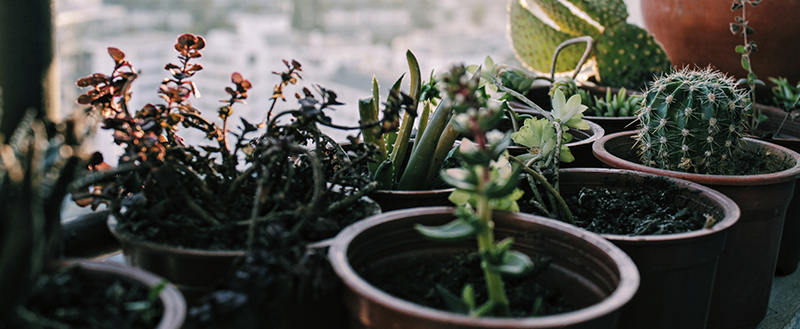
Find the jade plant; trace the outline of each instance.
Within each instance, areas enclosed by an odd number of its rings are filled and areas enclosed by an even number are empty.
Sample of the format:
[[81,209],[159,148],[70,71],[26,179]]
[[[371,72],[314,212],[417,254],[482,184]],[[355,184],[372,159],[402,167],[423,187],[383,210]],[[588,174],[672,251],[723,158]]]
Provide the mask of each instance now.
[[[625,3],[621,0],[569,0],[565,1],[551,0],[510,0],[509,5],[509,28],[512,46],[518,59],[527,67],[542,72],[550,70],[551,60],[558,45],[571,38],[589,36],[595,40],[594,57],[598,80],[601,85],[641,89],[656,74],[670,70],[671,64],[664,51],[652,36],[643,29],[626,22],[628,15]],[[556,72],[563,72],[572,69],[583,55],[577,48],[564,49],[563,58],[556,67]],[[545,15],[548,22],[538,16]],[[537,6],[540,11],[530,6]]]
[[715,174],[720,175],[733,174],[735,168],[734,156],[741,146],[745,120],[745,112],[748,106],[745,93],[737,88],[734,79],[708,68],[703,70],[693,70],[685,69],[663,76],[654,82],[645,93],[641,108],[638,112],[639,131],[636,136],[636,147],[642,163],[658,168],[704,174]]
[[[440,168],[449,154],[459,134],[450,123],[454,114],[453,110],[442,106],[436,80],[432,73],[429,81],[423,84],[417,59],[409,50],[406,54],[411,74],[410,91],[408,95],[400,91],[401,77],[391,88],[385,104],[383,125],[361,129],[365,143],[376,146],[378,151],[369,167],[369,174],[384,190],[419,190],[431,188],[431,183],[436,180]],[[363,125],[377,122],[380,106],[380,91],[377,79],[373,79],[373,97],[359,101],[360,118]],[[402,121],[398,115],[388,118],[386,112],[391,113],[403,112]],[[412,145],[412,137],[416,124],[416,138]],[[403,161],[410,152],[407,163]],[[421,104],[422,109],[418,114],[418,108]]]
[[493,235],[492,210],[504,204],[508,207],[516,203],[512,200],[516,189],[521,165],[512,166],[508,163],[506,148],[511,142],[510,133],[502,133],[494,129],[504,115],[502,110],[487,103],[488,98],[475,78],[468,78],[465,66],[454,67],[443,79],[447,95],[443,103],[444,108],[456,112],[452,122],[455,130],[473,137],[474,142],[464,137],[454,155],[462,162],[463,168],[452,168],[441,172],[442,178],[470,200],[456,209],[457,219],[440,227],[415,226],[420,233],[435,239],[452,240],[476,237],[489,299],[481,305],[477,304],[473,287],[468,284],[463,288],[460,298],[439,287],[440,292],[452,310],[475,316],[510,316],[509,305],[502,278],[503,274],[520,275],[531,269],[534,265],[527,255],[511,250],[513,239],[508,238],[496,243]]

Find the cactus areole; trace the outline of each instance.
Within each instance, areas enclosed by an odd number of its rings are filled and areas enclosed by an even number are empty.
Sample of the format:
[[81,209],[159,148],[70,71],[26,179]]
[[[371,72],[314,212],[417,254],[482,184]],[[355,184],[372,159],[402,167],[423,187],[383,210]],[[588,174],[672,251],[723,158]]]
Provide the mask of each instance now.
[[734,79],[708,68],[703,70],[695,70],[683,69],[662,77],[653,82],[646,92],[637,116],[640,131],[636,136],[637,151],[643,164],[657,168],[703,174],[722,175],[733,175],[735,170],[734,155],[739,152],[744,126],[745,111],[747,104],[744,91],[736,89]]

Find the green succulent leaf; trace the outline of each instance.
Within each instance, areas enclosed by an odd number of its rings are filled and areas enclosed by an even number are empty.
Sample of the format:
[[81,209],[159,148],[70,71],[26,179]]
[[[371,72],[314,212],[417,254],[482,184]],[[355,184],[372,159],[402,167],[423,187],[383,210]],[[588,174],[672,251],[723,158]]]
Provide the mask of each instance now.
[[533,263],[528,256],[520,252],[512,250],[509,250],[503,254],[502,262],[498,264],[491,264],[487,262],[483,263],[486,269],[493,272],[511,275],[521,275],[533,269]]
[[735,49],[735,52],[741,54],[745,54],[746,52],[746,51],[745,47],[741,45],[737,45]]
[[487,185],[484,191],[484,195],[492,199],[502,198],[509,195],[517,188],[520,174],[522,171],[522,165],[514,163],[511,175],[509,176],[505,182],[499,182],[498,180],[494,180]]
[[449,311],[459,314],[469,314],[472,308],[463,300],[451,292],[441,285],[437,284],[435,288],[444,301]]
[[445,182],[458,189],[466,190],[471,191],[477,187],[471,182],[471,175],[469,171],[465,169],[459,168],[450,168],[452,169],[442,170],[440,173],[441,177]]
[[449,241],[460,240],[474,236],[478,229],[471,223],[461,218],[457,218],[449,223],[441,226],[435,227],[427,226],[419,224],[415,224],[414,228],[423,235],[430,238],[438,240]]
[[581,103],[581,96],[578,94],[572,95],[569,100],[565,100],[565,94],[560,90],[556,90],[552,99],[552,116],[558,121],[570,127],[582,130],[591,129],[586,121],[581,119],[583,115],[582,113],[589,108]]
[[475,299],[475,294],[474,287],[470,284],[466,284],[462,290],[461,297],[462,301],[466,304],[470,312],[475,309],[476,304]]

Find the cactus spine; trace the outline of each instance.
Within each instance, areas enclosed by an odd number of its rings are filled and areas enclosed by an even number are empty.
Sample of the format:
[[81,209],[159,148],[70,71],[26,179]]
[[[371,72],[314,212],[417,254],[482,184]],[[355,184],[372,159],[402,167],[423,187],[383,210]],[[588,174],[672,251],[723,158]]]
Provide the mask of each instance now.
[[735,80],[709,68],[702,70],[690,70],[686,68],[657,79],[646,91],[637,115],[640,129],[636,137],[639,156],[644,164],[654,167],[704,174],[727,175],[734,174],[735,166],[733,156],[741,145],[746,106],[745,93],[735,88]]

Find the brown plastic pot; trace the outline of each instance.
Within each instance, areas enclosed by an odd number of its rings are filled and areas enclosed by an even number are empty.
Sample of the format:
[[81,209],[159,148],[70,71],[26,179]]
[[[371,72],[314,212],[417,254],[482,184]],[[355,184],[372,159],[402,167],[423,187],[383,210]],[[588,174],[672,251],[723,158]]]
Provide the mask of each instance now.
[[244,256],[247,252],[243,250],[219,251],[212,251],[196,249],[189,249],[170,246],[140,240],[116,229],[117,222],[115,217],[112,215],[108,217],[108,226],[111,232],[120,242],[126,263],[131,266],[141,268],[165,278],[180,288],[190,303],[202,295],[211,291],[226,278],[236,258]]
[[641,172],[616,169],[581,168],[561,170],[560,179],[561,194],[565,196],[576,195],[583,188],[627,189],[641,184],[646,177],[661,177],[686,190],[676,197],[679,207],[685,207],[711,215],[718,221],[712,228],[677,234],[631,236],[624,235],[600,234],[616,245],[632,258],[640,272],[641,282],[636,295],[622,310],[619,328],[640,329],[705,328],[719,256],[724,250],[727,232],[739,219],[740,211],[735,202],[721,193],[704,186],[684,180]]
[[616,328],[620,308],[631,300],[639,284],[639,276],[633,261],[617,247],[595,234],[566,224],[541,217],[518,213],[496,212],[494,217],[496,238],[515,237],[514,249],[532,256],[553,256],[551,267],[539,274],[537,280],[547,286],[556,287],[578,309],[572,312],[535,318],[476,318],[429,308],[399,299],[377,289],[359,275],[358,270],[369,264],[384,266],[402,266],[420,255],[431,261],[478,248],[474,240],[444,243],[427,239],[413,229],[413,224],[420,223],[426,225],[442,225],[454,219],[452,207],[434,207],[409,209],[381,214],[351,225],[339,234],[330,249],[329,255],[333,268],[345,284],[345,303],[349,310],[352,328],[386,329],[391,328],[440,329],[463,328]]
[[793,164],[792,168],[776,173],[741,176],[704,175],[657,169],[640,164],[633,148],[635,132],[622,132],[603,137],[594,144],[595,156],[610,167],[647,172],[669,177],[681,178],[710,187],[726,195],[735,201],[741,209],[740,221],[729,230],[727,246],[720,257],[708,323],[708,328],[754,328],[766,315],[787,206],[792,196],[796,179],[800,173],[800,154],[773,144],[745,137],[746,147],[766,149]]
[[[729,25],[741,12],[731,12],[731,0],[641,0],[642,15],[645,27],[663,47],[673,64],[679,67],[688,66],[706,67],[710,64],[722,71],[740,78],[746,78],[746,72],[741,65],[741,56],[734,52],[735,46],[743,44],[743,38],[730,32]],[[747,6],[746,13],[749,24],[756,32],[747,39],[757,43],[759,51],[751,57],[753,70],[768,84],[766,77],[787,77],[792,84],[800,79],[800,66],[794,64],[796,56],[800,51],[800,43],[793,41],[800,39],[800,20],[795,19],[800,15],[800,1],[762,1],[757,7]]]
[[[793,195],[787,210],[776,267],[776,275],[783,276],[791,274],[796,271],[800,258],[800,184],[796,183]],[[780,131],[780,135],[769,139],[759,138],[759,139],[779,145],[800,153],[800,122],[794,122],[788,119],[784,124]],[[773,132],[778,129],[787,114],[783,110],[773,107],[757,105],[757,109],[769,118],[769,121],[760,123],[755,135],[761,135],[762,132]]]
[[[104,262],[79,260],[73,260],[71,261],[64,261],[56,266],[61,267],[77,267],[84,274],[93,278],[101,278],[120,279],[128,282],[132,284],[146,287],[150,289],[161,283],[164,279],[140,269],[127,267],[116,264]],[[159,294],[159,298],[163,305],[164,311],[161,320],[155,329],[178,329],[182,327],[186,316],[186,303],[180,291],[173,284],[167,284]]]

